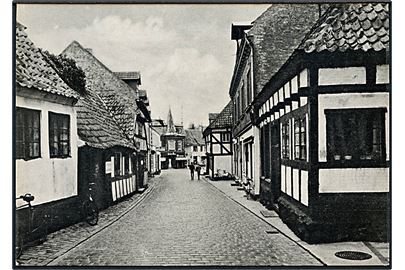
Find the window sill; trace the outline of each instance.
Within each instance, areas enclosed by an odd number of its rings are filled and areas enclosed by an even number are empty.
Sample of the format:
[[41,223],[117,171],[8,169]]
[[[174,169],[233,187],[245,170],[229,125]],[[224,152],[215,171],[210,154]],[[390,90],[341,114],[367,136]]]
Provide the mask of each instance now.
[[17,160],[29,161],[37,159],[41,159],[43,157],[39,156],[37,157],[23,158],[19,157],[21,158],[14,158]]
[[338,162],[334,161],[320,162],[319,164],[319,168],[389,168],[390,166],[390,161],[381,161],[361,160],[352,160],[348,161],[344,161]]
[[51,159],[68,159],[73,157],[69,155],[70,156],[53,156],[49,158]]

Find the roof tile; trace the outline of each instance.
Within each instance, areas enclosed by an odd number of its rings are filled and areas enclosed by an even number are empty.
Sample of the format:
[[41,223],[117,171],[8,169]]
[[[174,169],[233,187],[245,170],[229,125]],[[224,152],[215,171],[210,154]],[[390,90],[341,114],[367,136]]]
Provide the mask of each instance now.
[[318,21],[303,41],[299,47],[308,53],[315,51],[319,52],[327,50],[332,52],[338,50],[343,52],[347,50],[361,50],[365,51],[372,50],[379,51],[385,49],[389,49],[389,17],[388,4],[374,3],[354,3],[352,4],[338,4],[332,5]]
[[68,86],[59,76],[56,72],[48,63],[44,58],[41,52],[28,37],[24,30],[26,28],[17,22],[16,27],[16,83],[22,87],[33,88],[42,91],[67,97],[79,98],[79,94]]
[[218,128],[223,128],[232,127],[233,123],[233,115],[232,117],[233,111],[233,104],[231,100],[218,115],[215,119],[208,127],[209,129]]

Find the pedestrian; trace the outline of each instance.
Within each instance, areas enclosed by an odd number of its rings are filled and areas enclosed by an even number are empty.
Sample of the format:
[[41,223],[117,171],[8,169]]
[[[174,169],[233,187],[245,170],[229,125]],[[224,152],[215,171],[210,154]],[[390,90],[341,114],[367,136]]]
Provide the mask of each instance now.
[[197,163],[196,162],[195,169],[197,173],[198,179],[199,181],[200,179],[201,166]]
[[194,178],[194,173],[195,167],[193,163],[190,163],[189,168],[191,176],[191,180],[195,179]]

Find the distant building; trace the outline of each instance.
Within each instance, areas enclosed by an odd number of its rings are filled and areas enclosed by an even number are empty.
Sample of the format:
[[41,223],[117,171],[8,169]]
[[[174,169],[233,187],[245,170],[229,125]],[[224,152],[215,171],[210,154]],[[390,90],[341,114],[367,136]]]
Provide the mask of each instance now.
[[205,143],[202,132],[203,132],[203,127],[198,127],[194,129],[186,129],[185,132],[186,135],[185,140],[185,150],[187,158],[189,163],[197,163],[203,165],[207,164],[206,163],[206,152]]
[[162,150],[161,155],[162,169],[175,168],[185,168],[187,164],[187,159],[185,155],[185,134],[182,126],[176,126],[175,127],[171,111],[169,108],[167,123],[164,133],[161,136]]
[[215,119],[211,121],[210,125],[204,130],[203,135],[205,141],[207,158],[206,167],[206,171],[212,179],[226,177],[232,173],[232,134],[233,118],[232,114],[233,110],[233,105],[230,101],[221,112],[217,114]]
[[[77,212],[77,205],[80,201],[79,197],[78,172],[77,130],[76,111],[75,105],[80,95],[66,84],[45,59],[40,50],[35,46],[26,33],[23,25],[16,23],[16,86],[15,90],[16,96],[15,121],[15,155],[16,177],[15,194],[16,198],[27,193],[32,194],[35,198],[32,204],[36,206],[37,211],[44,213],[51,210],[63,213]],[[27,230],[29,221],[23,218],[29,217],[26,213],[27,207],[17,209],[16,230],[18,234]],[[53,224],[48,230],[54,230],[61,226],[74,222],[74,219],[66,218],[59,224]],[[26,202],[17,199],[15,206],[19,207]]]

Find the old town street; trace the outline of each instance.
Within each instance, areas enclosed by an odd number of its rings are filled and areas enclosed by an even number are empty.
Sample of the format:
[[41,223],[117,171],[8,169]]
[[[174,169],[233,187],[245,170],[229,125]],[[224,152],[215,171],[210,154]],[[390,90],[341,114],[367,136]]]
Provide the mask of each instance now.
[[268,230],[274,229],[268,224],[220,192],[204,179],[191,181],[187,169],[165,171],[157,181],[155,189],[140,203],[119,220],[54,260],[50,265],[116,265],[175,265],[235,265],[239,266],[254,265],[320,265],[319,261],[295,243],[283,235],[278,233],[269,234]]

